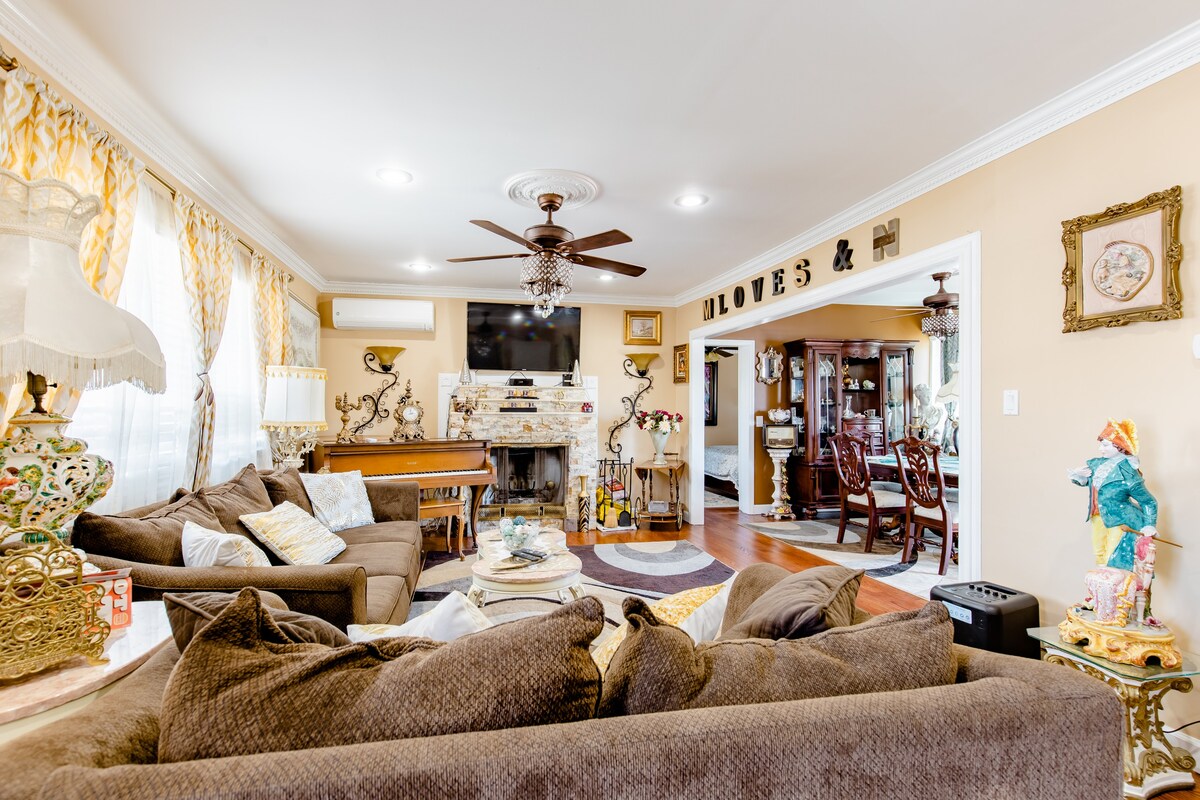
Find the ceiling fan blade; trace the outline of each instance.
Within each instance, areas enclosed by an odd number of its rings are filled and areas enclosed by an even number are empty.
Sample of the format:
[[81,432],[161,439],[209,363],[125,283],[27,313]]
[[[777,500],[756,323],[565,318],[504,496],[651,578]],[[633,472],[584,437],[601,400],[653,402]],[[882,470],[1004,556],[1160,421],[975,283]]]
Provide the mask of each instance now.
[[646,268],[612,260],[586,255],[572,255],[567,259],[577,264],[633,277],[639,276],[646,272]]
[[455,258],[444,259],[450,263],[456,263],[482,261],[491,260],[515,258],[522,258],[527,257],[527,253],[517,253],[519,254],[498,255],[492,256]]
[[918,311],[914,311],[904,314],[897,315],[871,320],[871,322],[876,322],[909,317],[930,313],[928,309],[923,309]]
[[632,242],[631,237],[619,230],[614,229],[606,232],[563,243],[560,248],[563,252],[576,253],[621,244]]
[[522,245],[535,252],[541,249],[539,246],[520,235],[507,230],[489,221],[483,220],[470,220],[471,223],[505,238]]

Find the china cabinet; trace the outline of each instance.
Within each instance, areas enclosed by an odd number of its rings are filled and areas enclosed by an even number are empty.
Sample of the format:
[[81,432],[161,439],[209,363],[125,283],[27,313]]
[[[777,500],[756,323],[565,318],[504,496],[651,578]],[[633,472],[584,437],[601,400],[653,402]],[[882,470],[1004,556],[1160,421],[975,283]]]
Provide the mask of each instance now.
[[857,432],[868,438],[871,455],[885,455],[889,442],[903,438],[912,413],[913,380],[912,367],[915,342],[859,339],[803,339],[785,343],[787,385],[793,419],[800,427],[799,445],[788,464],[793,509],[802,518],[813,518],[819,510],[839,507],[838,483],[829,439],[843,430]]

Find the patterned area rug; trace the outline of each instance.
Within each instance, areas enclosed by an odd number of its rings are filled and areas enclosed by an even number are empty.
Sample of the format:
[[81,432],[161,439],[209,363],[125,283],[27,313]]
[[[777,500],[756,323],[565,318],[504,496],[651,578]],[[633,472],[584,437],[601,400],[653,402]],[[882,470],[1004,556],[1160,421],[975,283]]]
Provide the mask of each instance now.
[[939,548],[930,546],[909,563],[901,563],[902,543],[901,539],[876,538],[872,553],[863,553],[865,528],[854,523],[848,524],[842,544],[836,542],[838,523],[818,520],[808,521],[799,520],[782,522],[741,522],[743,526],[811,553],[826,560],[855,569],[864,569],[869,576],[920,597],[927,598],[932,587],[941,583],[953,583],[958,581],[958,565],[951,562],[944,577],[937,574],[941,552]]
[[704,504],[706,508],[736,508],[738,505],[738,500],[734,498],[730,498],[716,493],[709,490],[705,490],[704,497]]
[[[586,593],[602,600],[610,625],[622,622],[621,604],[625,597],[633,595],[652,600],[695,587],[713,585],[729,580],[736,572],[706,552],[686,541],[664,541],[589,545],[568,548],[582,561],[582,580]],[[459,561],[456,554],[429,552],[414,596],[410,619],[428,610],[449,593],[456,590],[466,594],[471,585],[471,566],[476,559],[475,551],[467,551],[466,561]],[[500,600],[487,603],[483,612],[496,623],[530,615],[548,613],[558,601],[550,598],[533,597]]]

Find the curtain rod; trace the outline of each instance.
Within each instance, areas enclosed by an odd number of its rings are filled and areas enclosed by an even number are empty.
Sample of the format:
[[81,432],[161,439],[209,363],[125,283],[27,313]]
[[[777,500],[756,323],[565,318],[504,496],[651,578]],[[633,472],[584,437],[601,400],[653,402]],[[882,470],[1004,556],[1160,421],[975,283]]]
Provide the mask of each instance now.
[[[144,173],[158,182],[168,191],[173,200],[179,191],[173,185],[149,167],[144,167]],[[7,54],[0,44],[0,70],[10,72],[21,66],[17,59]],[[255,249],[238,236],[235,241],[252,255],[258,253]],[[284,272],[289,283],[294,280],[294,276],[288,272]]]

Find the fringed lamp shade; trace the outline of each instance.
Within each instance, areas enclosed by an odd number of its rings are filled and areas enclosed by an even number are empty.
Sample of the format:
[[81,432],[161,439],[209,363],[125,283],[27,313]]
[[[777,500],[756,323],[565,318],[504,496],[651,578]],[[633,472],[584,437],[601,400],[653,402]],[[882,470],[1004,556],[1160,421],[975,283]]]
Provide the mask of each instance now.
[[104,300],[85,282],[78,254],[82,230],[99,213],[100,201],[96,196],[82,196],[66,183],[50,180],[27,182],[14,173],[0,170],[0,273],[3,289],[0,293],[0,380],[7,384],[26,380],[27,372],[80,389],[102,388],[125,380],[149,392],[162,392],[166,385],[164,357],[152,332],[138,318]]
[[272,365],[267,367],[266,399],[261,427],[272,434],[272,451],[275,462],[298,468],[302,465],[304,455],[316,445],[316,433],[327,429],[325,418],[325,392],[327,376],[325,369],[290,366]]

